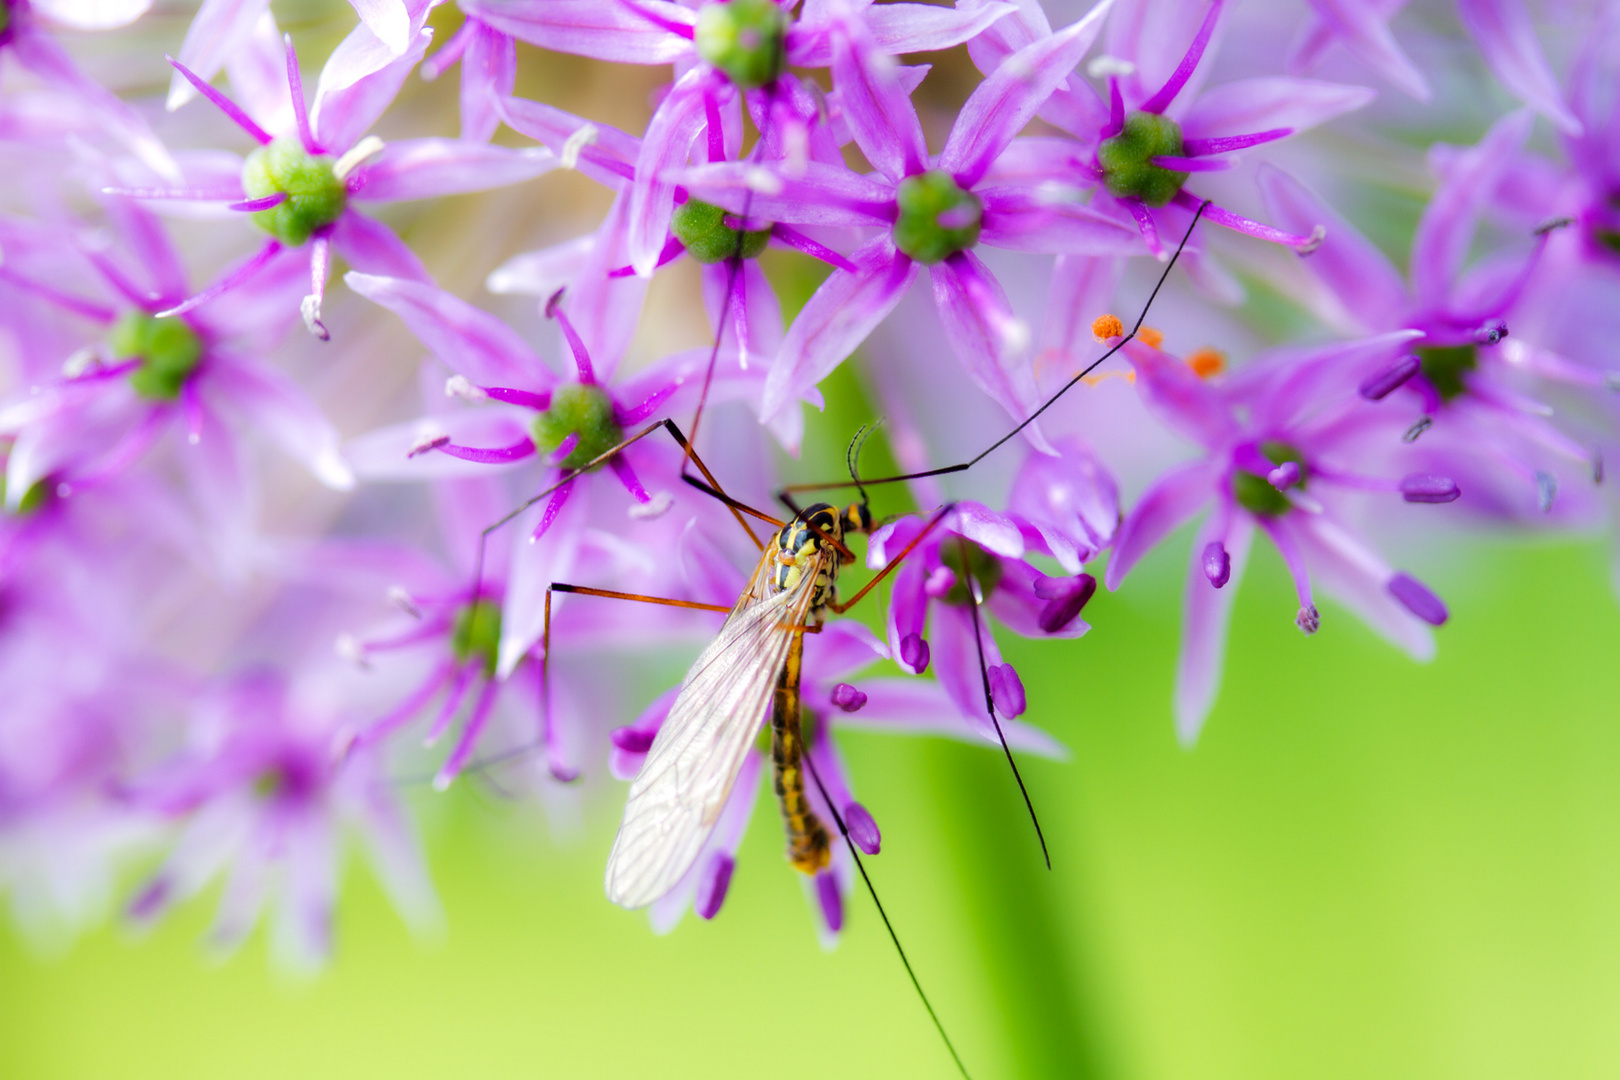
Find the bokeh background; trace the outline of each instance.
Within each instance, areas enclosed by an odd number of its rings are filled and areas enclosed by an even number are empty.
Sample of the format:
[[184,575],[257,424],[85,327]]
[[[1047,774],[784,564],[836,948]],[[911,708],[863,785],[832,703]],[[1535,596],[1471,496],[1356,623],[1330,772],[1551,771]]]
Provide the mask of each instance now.
[[[1294,630],[1292,589],[1271,547],[1260,544],[1236,608],[1225,689],[1196,751],[1176,745],[1168,704],[1189,533],[1151,555],[1120,595],[1100,594],[1086,614],[1096,629],[1080,642],[1001,642],[1029,689],[1029,715],[1072,749],[1067,762],[1023,762],[1053,855],[1046,871],[1004,761],[986,748],[850,733],[842,744],[885,840],[869,867],[915,967],[973,1075],[1120,1078],[1594,1078],[1620,1076],[1620,627],[1606,538],[1431,537],[1414,566],[1452,605],[1437,662],[1415,666],[1329,605],[1316,638]],[[277,972],[260,936],[223,964],[198,947],[215,895],[205,895],[139,942],[112,920],[77,940],[43,947],[0,922],[0,1078],[59,1078],[952,1076],[954,1072],[868,900],[856,897],[840,947],[822,951],[768,804],[755,817],[724,912],[710,924],[690,917],[667,938],[602,899],[601,876],[623,785],[601,784],[572,829],[474,782],[441,797],[406,775],[447,916],[438,940],[411,939],[363,868],[345,873],[335,963],[312,981]],[[1426,193],[1420,150],[1436,137],[1472,142],[1509,104],[1478,75],[1439,86],[1443,123],[1381,101],[1364,124],[1311,136],[1298,156],[1359,193],[1344,210],[1399,261]],[[482,293],[483,276],[507,256],[589,229],[608,200],[580,177],[560,174],[529,186],[388,213],[448,288],[541,333],[532,303]],[[337,290],[326,319],[349,352],[343,365],[304,341],[289,362],[352,434],[416,412],[415,344],[397,324]],[[518,93],[637,130],[659,75],[523,50]],[[694,275],[687,265],[659,278],[637,350],[642,359],[703,340]],[[362,524],[400,495],[365,493],[347,505],[290,477],[266,491],[277,520],[296,531]],[[847,364],[813,426],[799,475],[837,475],[844,440],[872,411]],[[1296,333],[1299,319],[1256,277],[1247,304],[1230,316],[1191,315],[1196,331],[1232,350]],[[199,663],[272,601],[251,587],[212,608],[204,597],[183,608]],[[348,6],[276,1],[277,15],[313,65],[349,26]],[[452,85],[410,84],[382,135],[455,131]],[[964,55],[943,55],[922,94],[934,132],[973,85]],[[1405,26],[1420,56],[1456,49],[1426,27],[1450,7],[1415,4]],[[180,39],[189,6],[142,20],[158,56]],[[802,262],[771,264],[791,310],[816,284]],[[1265,6],[1245,5],[1237,48],[1266,49]],[[122,73],[131,96],[160,93],[165,73],[159,63]],[[1186,324],[1186,294],[1173,290],[1154,319],[1173,334]],[[202,261],[229,256],[200,229],[191,236]],[[654,665],[668,684],[690,657],[675,651]],[[441,41],[455,27],[453,10],[435,15]]]
[[[1004,764],[988,749],[851,734],[843,743],[885,840],[870,868],[919,974],[975,1077],[1222,1078],[1601,1078],[1620,1071],[1620,735],[1615,720],[1620,623],[1602,544],[1474,545],[1438,575],[1454,610],[1434,664],[1415,667],[1352,621],[1325,617],[1320,635],[1306,640],[1283,618],[1291,591],[1280,563],[1264,548],[1237,604],[1226,689],[1196,752],[1176,745],[1167,713],[1185,539],[1157,555],[1133,591],[1097,597],[1093,633],[1078,643],[1003,643],[1026,678],[1032,714],[1073,748],[1071,761],[1023,765],[1054,854],[1046,872]],[[197,943],[211,909],[206,897],[140,943],[103,928],[57,958],[40,958],[0,931],[0,1076],[23,1078],[692,1076],[952,1076],[952,1069],[868,902],[857,897],[842,945],[822,953],[771,813],[756,814],[725,909],[711,924],[690,918],[665,939],[601,899],[600,872],[618,815],[604,799],[576,838],[553,840],[535,815],[467,787],[430,808],[428,847],[448,918],[442,941],[413,942],[366,873],[346,875],[335,964],[313,983],[275,974],[259,939],[223,966],[205,962]]]

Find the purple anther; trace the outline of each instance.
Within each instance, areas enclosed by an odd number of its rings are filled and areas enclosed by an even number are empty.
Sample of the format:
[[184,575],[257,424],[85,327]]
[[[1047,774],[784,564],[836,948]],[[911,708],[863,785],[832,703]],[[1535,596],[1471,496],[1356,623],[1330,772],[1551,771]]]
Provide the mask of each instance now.
[[1295,623],[1299,630],[1307,636],[1313,635],[1320,629],[1320,616],[1318,610],[1313,604],[1300,609],[1296,615]]
[[1387,591],[1415,616],[1434,626],[1441,626],[1447,621],[1449,613],[1443,601],[1418,580],[1403,572],[1395,574],[1386,585]]
[[1410,503],[1448,503],[1460,497],[1460,489],[1454,481],[1446,477],[1424,474],[1410,474],[1400,481],[1400,490],[1404,499]]
[[950,568],[943,566],[939,566],[932,571],[924,582],[924,593],[934,599],[943,598],[954,585],[956,580],[954,572]]
[[646,732],[630,726],[615,728],[610,734],[610,740],[615,747],[624,752],[634,754],[644,754],[650,749],[655,737],[654,733]]
[[849,838],[865,855],[878,855],[881,848],[881,834],[873,818],[863,805],[855,801],[851,801],[844,806],[842,811],[846,828]]
[[1013,718],[1022,714],[1026,708],[1026,699],[1023,685],[1014,667],[1010,664],[990,666],[988,673],[992,700],[999,713],[1004,717]]
[[853,713],[859,711],[867,702],[868,698],[866,694],[847,683],[838,683],[833,689],[830,696],[833,704],[847,713]]
[[[1072,623],[1096,592],[1096,579],[1090,574],[1082,573],[1071,581],[1062,581],[1068,590],[1050,599],[1038,616],[1038,624],[1042,631],[1050,634],[1060,632]],[[1035,592],[1040,597],[1042,584],[1060,579],[1041,579],[1036,583]]]
[[1495,345],[1508,336],[1509,332],[1506,322],[1500,319],[1495,319],[1487,322],[1473,333],[1475,343],[1484,346]]
[[580,771],[556,762],[548,763],[548,771],[553,780],[565,784],[572,783],[580,777]]
[[694,908],[699,917],[708,920],[713,918],[719,911],[724,901],[735,866],[734,858],[724,852],[715,852],[699,879],[694,900]]
[[841,931],[843,919],[843,906],[836,879],[831,873],[824,871],[816,876],[817,895],[822,909],[825,922],[829,930],[835,933]]
[[1297,462],[1291,461],[1286,461],[1270,471],[1267,477],[1269,483],[1280,491],[1295,485],[1298,481],[1300,476],[1300,468]]
[[153,917],[164,907],[171,895],[170,882],[165,878],[160,877],[154,879],[141,890],[129,904],[126,910],[129,917],[138,920],[144,920]]
[[1359,385],[1359,393],[1365,399],[1371,401],[1380,401],[1411,379],[1421,368],[1420,358],[1415,355],[1409,355],[1398,360],[1394,364],[1364,381]]
[[1231,563],[1230,556],[1221,541],[1211,541],[1205,546],[1202,556],[1202,567],[1206,578],[1214,588],[1220,589],[1229,582],[1231,574]]
[[902,662],[916,674],[921,674],[927,670],[931,654],[929,644],[917,633],[913,632],[905,636],[901,641],[900,652]]

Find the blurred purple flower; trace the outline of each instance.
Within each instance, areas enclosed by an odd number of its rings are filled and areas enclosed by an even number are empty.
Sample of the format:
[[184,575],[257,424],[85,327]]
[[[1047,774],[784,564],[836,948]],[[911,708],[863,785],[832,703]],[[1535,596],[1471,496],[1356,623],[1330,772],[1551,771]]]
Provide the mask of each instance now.
[[227,203],[229,209],[249,213],[270,238],[256,255],[208,289],[158,314],[178,315],[240,285],[269,264],[307,246],[311,289],[300,307],[306,326],[316,337],[327,338],[321,308],[334,250],[359,270],[424,281],[431,279],[416,255],[385,226],[353,210],[349,202],[406,200],[488,189],[538,176],[556,166],[552,155],[542,150],[513,150],[472,142],[435,138],[404,140],[390,145],[365,134],[391,102],[432,37],[424,27],[406,52],[393,57],[352,36],[331,57],[322,73],[313,105],[306,108],[300,71],[289,35],[280,44],[285,82],[263,78],[265,71],[275,71],[277,43],[261,34],[242,47],[258,51],[239,106],[178,61],[170,60],[178,72],[261,146],[238,166],[221,167],[219,155],[186,159],[188,185],[181,187],[120,186],[107,191],[142,199]]
[[280,960],[296,968],[317,968],[330,955],[343,831],[358,831],[377,876],[402,916],[419,930],[435,926],[440,914],[417,842],[374,753],[354,752],[339,760],[331,752],[337,725],[330,713],[306,700],[277,673],[255,670],[201,695],[191,719],[188,745],[177,757],[128,785],[122,796],[130,806],[184,824],[165,862],[128,902],[127,917],[137,925],[149,925],[223,873],[226,883],[208,940],[215,949],[230,952],[248,936],[274,892],[273,950]]
[[1338,364],[1388,362],[1403,354],[1418,332],[1399,331],[1346,344],[1282,352],[1259,358],[1217,385],[1205,381],[1187,364],[1136,339],[1125,346],[1145,404],[1172,430],[1202,446],[1205,456],[1169,471],[1150,486],[1119,528],[1105,581],[1112,591],[1146,553],[1209,504],[1214,506],[1193,542],[1174,699],[1176,730],[1185,744],[1195,741],[1218,690],[1231,605],[1256,526],[1272,539],[1293,578],[1299,604],[1295,625],[1313,635],[1320,623],[1312,581],[1417,660],[1434,655],[1431,627],[1446,621],[1446,607],[1414,577],[1392,570],[1342,519],[1333,504],[1351,491],[1400,493],[1407,502],[1448,502],[1458,497],[1458,488],[1445,477],[1413,474],[1395,480],[1365,474],[1361,446],[1370,429],[1390,430],[1379,412],[1324,375]]
[[1413,354],[1393,360],[1361,356],[1347,373],[1365,399],[1380,401],[1397,397],[1420,405],[1414,437],[1433,420],[1437,432],[1453,427],[1457,452],[1478,455],[1485,471],[1506,471],[1522,493],[1515,503],[1550,510],[1555,474],[1548,453],[1592,473],[1597,467],[1595,454],[1547,420],[1550,409],[1513,388],[1520,374],[1529,374],[1592,389],[1602,386],[1602,375],[1510,334],[1520,299],[1539,266],[1550,235],[1546,230],[1524,249],[1499,251],[1463,269],[1482,212],[1505,172],[1516,168],[1535,116],[1523,109],[1498,121],[1477,146],[1459,150],[1435,146],[1430,157],[1445,161],[1441,181],[1419,223],[1412,245],[1408,283],[1373,244],[1296,181],[1276,169],[1264,168],[1258,180],[1274,217],[1288,226],[1308,221],[1329,222],[1329,240],[1300,266],[1328,291],[1320,305],[1326,318],[1358,334],[1414,330]]

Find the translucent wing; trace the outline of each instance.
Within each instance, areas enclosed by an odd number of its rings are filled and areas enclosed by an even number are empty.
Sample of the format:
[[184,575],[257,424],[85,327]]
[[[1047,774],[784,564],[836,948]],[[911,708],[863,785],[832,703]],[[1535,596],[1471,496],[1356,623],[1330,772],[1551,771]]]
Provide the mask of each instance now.
[[790,627],[802,624],[821,568],[819,560],[806,566],[793,589],[765,597],[763,560],[747,593],[684,678],[676,700],[629,792],[625,815],[608,860],[605,882],[608,899],[629,909],[645,906],[670,890],[694,863],[731,789],[768,706],[791,644]]

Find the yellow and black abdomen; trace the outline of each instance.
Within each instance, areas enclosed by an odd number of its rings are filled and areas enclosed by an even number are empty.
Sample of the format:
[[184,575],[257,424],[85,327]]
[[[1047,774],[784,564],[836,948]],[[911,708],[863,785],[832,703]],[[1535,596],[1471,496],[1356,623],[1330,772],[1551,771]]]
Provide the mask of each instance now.
[[812,876],[828,864],[830,853],[828,833],[810,805],[805,787],[804,762],[805,747],[802,735],[800,689],[803,642],[803,633],[794,633],[787,660],[776,687],[771,720],[771,749],[775,789],[781,808],[788,840],[788,858],[796,869]]

